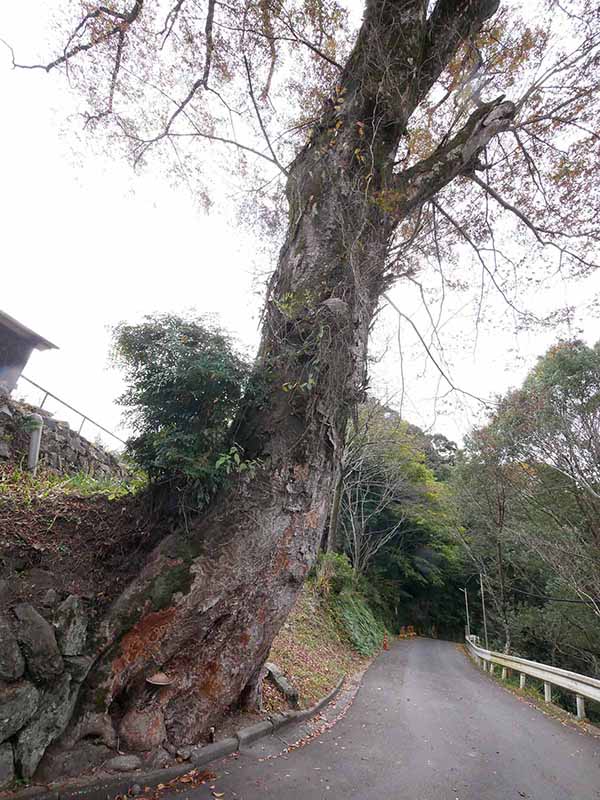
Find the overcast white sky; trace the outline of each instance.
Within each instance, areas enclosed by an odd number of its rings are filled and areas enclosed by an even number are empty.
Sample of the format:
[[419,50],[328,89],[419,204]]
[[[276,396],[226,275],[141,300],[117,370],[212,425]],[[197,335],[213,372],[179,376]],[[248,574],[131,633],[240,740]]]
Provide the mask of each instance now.
[[[186,186],[173,187],[161,173],[136,175],[126,163],[111,159],[110,153],[73,147],[70,132],[81,125],[73,116],[78,106],[62,76],[11,70],[9,51],[0,46],[0,93],[4,110],[0,134],[0,251],[1,257],[0,308],[58,345],[60,350],[33,354],[25,374],[119,434],[120,408],[113,402],[123,387],[118,374],[108,366],[109,328],[121,320],[134,321],[147,312],[194,310],[219,314],[221,321],[251,350],[255,350],[260,299],[252,276],[257,267],[267,269],[252,256],[256,248],[249,235],[238,229],[232,215],[202,214],[194,204]],[[447,324],[446,333],[456,383],[474,394],[487,397],[519,383],[535,360],[563,330],[513,335],[499,302],[496,325],[481,330],[477,350],[463,346],[472,336],[472,320],[466,311]],[[423,358],[406,329],[406,359],[407,395],[404,412],[409,420],[459,438],[477,418],[478,406],[455,395],[437,406],[442,415],[436,416],[433,399],[438,385],[431,364],[422,376]],[[31,38],[44,37],[49,5],[43,0],[22,0],[9,8],[5,2],[0,10],[0,37],[10,41],[24,60],[38,48]],[[374,338],[374,355],[387,354],[373,368],[372,386],[382,395],[399,397],[400,385],[394,314],[384,308]],[[590,343],[600,337],[597,319],[587,315],[587,302],[600,288],[599,275],[580,285],[556,283],[544,294],[532,299],[541,309],[564,302],[581,307],[575,326]],[[415,305],[414,293],[399,284],[390,293],[408,314]],[[18,392],[35,402],[40,394],[23,389]],[[56,408],[57,416],[75,421],[70,415]],[[97,432],[90,426],[83,431],[92,439]]]

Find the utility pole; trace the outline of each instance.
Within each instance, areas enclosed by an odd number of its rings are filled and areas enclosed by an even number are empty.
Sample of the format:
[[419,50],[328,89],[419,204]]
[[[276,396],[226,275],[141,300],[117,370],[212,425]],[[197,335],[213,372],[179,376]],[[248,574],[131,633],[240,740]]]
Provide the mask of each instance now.
[[461,591],[464,593],[465,597],[466,618],[467,624],[467,636],[469,637],[471,633],[470,628],[469,606],[468,605],[468,596],[466,588],[461,588]]
[[484,590],[482,577],[482,573],[480,571],[479,575],[480,581],[480,588],[481,598],[483,617],[484,630],[485,642],[486,649],[490,650],[489,649],[488,638],[487,624],[485,603]]

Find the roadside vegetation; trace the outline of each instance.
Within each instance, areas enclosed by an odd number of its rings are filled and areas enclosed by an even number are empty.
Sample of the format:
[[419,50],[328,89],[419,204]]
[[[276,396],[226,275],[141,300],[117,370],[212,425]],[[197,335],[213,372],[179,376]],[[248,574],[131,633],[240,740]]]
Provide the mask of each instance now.
[[[270,656],[298,691],[301,707],[308,707],[335,687],[343,675],[359,674],[403,626],[413,626],[418,634],[462,641],[465,623],[463,586],[469,594],[472,631],[483,635],[479,574],[484,586],[490,647],[600,677],[599,547],[600,349],[574,341],[556,344],[536,365],[521,387],[501,398],[486,424],[470,434],[462,450],[440,434],[430,434],[406,422],[393,408],[371,397],[361,405],[349,424],[320,553],[289,616],[272,643]],[[225,333],[206,321],[171,317],[149,317],[139,326],[119,326],[115,343],[130,385],[122,400],[136,425],[126,453],[131,465],[126,479],[96,479],[84,474],[63,476],[41,471],[35,477],[17,465],[0,467],[0,545],[3,571],[10,577],[2,602],[39,602],[49,591],[86,597],[93,617],[98,618],[128,584],[143,559],[168,532],[187,539],[189,520],[204,514],[213,496],[245,472],[250,482],[259,468],[238,444],[240,382],[260,384]],[[267,680],[263,687],[263,712],[283,710],[288,704]],[[511,678],[507,685],[519,694],[540,699],[534,680],[520,693]],[[555,702],[573,712],[573,698],[556,691]],[[586,707],[591,721],[600,721],[599,708],[591,703]]]
[[[600,678],[600,348],[576,340],[555,344],[538,362],[520,387],[499,398],[497,408],[484,426],[472,432],[461,453],[451,482],[461,524],[460,535],[473,575],[482,574],[488,609],[490,647]],[[483,633],[480,600],[476,582],[470,582],[474,632]],[[558,702],[572,710],[573,698],[557,693]],[[600,716],[591,704],[587,712],[597,720]]]
[[[309,707],[335,687],[341,678],[362,671],[382,646],[383,636],[377,640],[381,628],[374,620],[372,629],[368,633],[373,642],[368,655],[361,654],[340,618],[339,612],[341,603],[336,608],[329,597],[323,595],[316,576],[307,581],[292,611],[283,627],[276,637],[271,648],[269,659],[280,667],[292,685],[298,690],[300,707]],[[265,711],[281,710],[285,705],[281,696],[268,681],[262,686]]]
[[[592,675],[600,675],[600,572],[598,528],[600,474],[600,348],[573,341],[557,343],[534,367],[522,386],[501,397],[485,425],[471,432],[462,449],[442,435],[427,433],[403,420],[393,408],[371,397],[361,405],[348,427],[321,555],[295,613],[301,640],[306,632],[307,608],[324,609],[357,653],[367,658],[379,648],[385,631],[395,635],[403,625],[413,625],[420,634],[461,639],[464,633],[464,585],[470,595],[473,629],[483,633],[479,573],[487,596],[489,646]],[[258,403],[260,379],[237,350],[233,340],[211,320],[164,315],[147,318],[138,326],[120,325],[115,332],[115,359],[124,369],[130,386],[121,399],[137,431],[129,443],[129,455],[149,477],[150,495],[176,497],[175,513],[184,515],[200,513],[213,494],[239,472],[257,469],[238,444],[240,386],[253,383]],[[314,625],[322,639],[331,641],[330,634]]]
[[128,476],[123,478],[111,477],[95,477],[83,471],[68,475],[59,474],[50,470],[40,469],[35,475],[23,467],[9,464],[0,465],[0,500],[6,503],[32,504],[40,500],[54,496],[61,496],[75,495],[79,497],[90,497],[100,495],[112,500],[120,497],[133,496],[147,487],[147,476],[137,468],[132,468]]
[[0,563],[3,579],[0,592],[0,610],[17,602],[41,602],[48,592],[64,595],[73,594],[88,598],[92,616],[99,615],[124,586],[135,568],[135,559],[144,553],[162,529],[162,524],[149,515],[145,498],[147,482],[145,475],[133,466],[127,478],[95,478],[83,472],[65,476],[42,468],[34,475],[15,464],[0,465]]

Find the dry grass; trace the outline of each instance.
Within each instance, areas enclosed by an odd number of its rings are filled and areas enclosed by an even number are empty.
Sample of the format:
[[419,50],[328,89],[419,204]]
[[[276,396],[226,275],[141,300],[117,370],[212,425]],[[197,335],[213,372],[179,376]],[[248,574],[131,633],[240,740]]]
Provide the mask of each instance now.
[[124,481],[118,484],[80,476],[67,478],[41,473],[36,478],[14,467],[0,466],[0,563],[4,589],[0,596],[0,607],[17,602],[37,602],[50,587],[62,594],[75,594],[89,599],[92,614],[99,613],[122,589],[139,568],[139,562],[163,532],[147,516],[142,502]]
[[[340,630],[325,601],[320,598],[310,582],[304,588],[287,621],[273,643],[269,658],[279,666],[289,680],[299,691],[301,707],[309,707],[333,688],[343,675],[357,672],[365,668],[370,660],[358,654]],[[278,711],[287,708],[276,689],[265,681],[263,693],[264,708],[266,712]]]

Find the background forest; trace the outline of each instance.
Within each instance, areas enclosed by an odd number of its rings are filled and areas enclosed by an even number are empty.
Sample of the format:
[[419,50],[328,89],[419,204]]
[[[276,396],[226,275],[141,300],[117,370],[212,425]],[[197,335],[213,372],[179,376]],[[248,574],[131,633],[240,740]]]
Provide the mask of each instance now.
[[[484,426],[472,431],[461,448],[442,435],[428,432],[403,420],[395,410],[371,397],[349,423],[322,551],[312,576],[323,595],[333,603],[359,650],[367,654],[379,646],[384,628],[395,633],[410,624],[421,634],[461,640],[465,631],[464,587],[470,600],[472,631],[484,636],[480,585],[485,590],[489,647],[600,677],[600,348],[576,340],[557,344],[538,360],[521,387],[497,398]],[[115,359],[124,368],[130,388],[121,399],[138,434],[129,443],[130,453],[150,477],[151,495],[182,516],[196,511],[233,473],[256,469],[236,443],[241,387],[251,385],[260,396],[260,380],[237,352],[233,341],[208,320],[158,315],[137,326],[120,326],[115,333]]]

